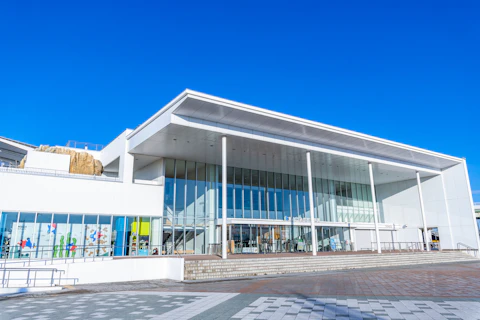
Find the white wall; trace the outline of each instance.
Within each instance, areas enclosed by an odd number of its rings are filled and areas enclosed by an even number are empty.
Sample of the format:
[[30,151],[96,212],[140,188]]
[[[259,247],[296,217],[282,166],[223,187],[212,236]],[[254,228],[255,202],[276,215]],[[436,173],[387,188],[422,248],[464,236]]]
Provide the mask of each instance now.
[[75,213],[98,214],[162,216],[163,186],[129,184],[117,182],[102,181],[20,174],[0,172],[0,194],[5,195],[0,197],[0,211],[48,212],[61,213]]
[[[476,224],[473,218],[471,204],[471,196],[468,185],[463,164],[459,164],[443,171],[441,175],[421,179],[422,189],[427,226],[427,228],[438,227],[441,249],[451,249],[456,248],[458,242],[462,242],[470,246],[477,247]],[[406,181],[377,185],[376,190],[381,215],[384,215],[386,223],[394,223],[401,226],[397,233],[399,241],[422,241],[419,232],[423,225],[416,178]],[[443,188],[445,185],[445,194]],[[404,225],[408,226],[402,229]]]
[[452,233],[455,246],[460,242],[475,248],[478,248],[478,233],[474,216],[474,211],[471,192],[465,165],[462,163],[449,168],[443,171],[445,190],[449,213],[452,224]]
[[[66,272],[62,276],[62,284],[73,284],[73,279],[78,279],[77,284],[86,284],[131,281],[153,280],[168,279],[180,281],[184,281],[184,259],[173,257],[160,257],[156,258],[127,258],[91,261],[84,262],[78,261],[74,263],[62,264],[55,264],[53,267],[59,270],[63,270]],[[36,266],[36,268],[43,268],[48,269],[53,266]],[[40,275],[45,278],[45,273]]]
[[135,181],[136,180],[154,181],[158,183],[162,182],[163,170],[163,159],[158,159],[160,160],[155,161],[136,171],[135,171],[133,176]]
[[[416,242],[420,241],[418,235],[418,229],[423,227],[417,183],[416,179],[378,185],[375,186],[377,198],[379,205],[379,214],[384,216],[385,223],[393,223],[401,228],[397,232],[397,242]],[[402,227],[406,225],[406,229]]]
[[133,172],[134,156],[128,153],[129,147],[129,142],[126,138],[127,135],[133,131],[131,129],[127,129],[118,136],[109,144],[101,151],[101,158],[102,164],[105,166],[109,164],[113,161],[119,158],[119,178],[125,183],[133,183]]
[[70,155],[60,154],[51,153],[31,150],[27,154],[27,160],[25,163],[25,168],[43,169],[69,172],[70,166]]

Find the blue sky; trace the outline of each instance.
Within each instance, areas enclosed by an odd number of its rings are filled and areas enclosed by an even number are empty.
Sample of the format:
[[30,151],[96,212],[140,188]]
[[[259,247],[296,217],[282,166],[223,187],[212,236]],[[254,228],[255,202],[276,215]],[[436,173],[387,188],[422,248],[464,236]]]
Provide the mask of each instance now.
[[64,144],[69,140],[106,144],[126,128],[136,127],[183,90],[187,88],[432,150],[466,158],[468,163],[475,200],[480,201],[480,158],[477,127],[480,117],[480,5],[478,1],[368,1],[364,2],[224,1],[148,1],[84,1],[75,3],[70,1],[2,1],[0,7],[0,135],[36,144]]

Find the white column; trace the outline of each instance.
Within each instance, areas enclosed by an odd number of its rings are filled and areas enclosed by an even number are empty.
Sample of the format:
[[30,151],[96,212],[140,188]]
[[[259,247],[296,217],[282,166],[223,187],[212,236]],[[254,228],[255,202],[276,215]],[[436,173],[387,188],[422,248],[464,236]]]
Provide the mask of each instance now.
[[451,243],[451,249],[455,249],[454,240],[453,234],[451,226],[451,222],[450,217],[449,208],[446,191],[445,186],[443,172],[439,175],[441,176],[443,193],[446,211],[448,226],[450,235]]
[[318,243],[316,235],[316,230],[314,220],[314,210],[313,189],[312,177],[311,160],[311,156],[309,151],[307,151],[306,156],[307,162],[307,166],[308,184],[310,212],[311,226],[312,248],[312,255],[315,256],[317,255],[317,247]]
[[472,214],[474,228],[477,247],[479,250],[480,248],[480,244],[479,229],[476,220],[476,216],[474,206],[470,181],[468,170],[466,162],[466,159],[463,159],[463,163],[465,176],[467,184],[468,191],[470,196],[469,197]]
[[227,139],[224,135],[222,138],[222,259],[227,259]]
[[419,195],[420,205],[422,215],[424,234],[424,239],[427,251],[430,251],[430,245],[428,239],[428,232],[426,220],[424,205],[421,186],[421,181],[419,172],[417,171],[416,173],[417,183]]
[[371,191],[373,206],[374,216],[375,230],[377,246],[377,253],[381,253],[380,237],[379,232],[378,224],[377,209],[376,199],[374,182],[373,173],[373,167],[372,163],[369,163],[369,173],[370,179]]

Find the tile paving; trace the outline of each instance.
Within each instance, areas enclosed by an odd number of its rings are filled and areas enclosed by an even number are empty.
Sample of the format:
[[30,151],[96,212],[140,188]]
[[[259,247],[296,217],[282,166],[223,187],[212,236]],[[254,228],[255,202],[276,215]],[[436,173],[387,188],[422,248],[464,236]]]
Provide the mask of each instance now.
[[177,319],[375,319],[480,319],[480,262],[457,263],[389,268],[383,268],[301,274],[225,281],[180,283],[160,281],[77,286],[74,290],[47,295],[29,296],[0,300],[0,319]]

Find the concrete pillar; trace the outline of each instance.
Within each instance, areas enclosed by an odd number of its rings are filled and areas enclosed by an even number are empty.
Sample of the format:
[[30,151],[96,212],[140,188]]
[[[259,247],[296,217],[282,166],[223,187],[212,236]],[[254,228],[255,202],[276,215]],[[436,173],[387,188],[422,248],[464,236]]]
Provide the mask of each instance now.
[[308,150],[306,154],[307,164],[308,186],[309,196],[310,214],[311,226],[312,248],[312,255],[315,256],[317,255],[317,247],[318,243],[316,235],[315,221],[314,212],[313,187],[312,177],[311,160],[311,156],[309,151]]
[[375,230],[377,246],[377,253],[381,253],[380,235],[379,234],[377,208],[375,190],[373,174],[373,167],[372,163],[368,163],[369,168],[369,172],[371,189],[372,200],[373,204],[374,218]]
[[227,259],[227,137],[223,136],[222,139],[222,198],[222,259]]
[[417,183],[419,195],[421,213],[422,215],[424,239],[427,251],[430,251],[430,245],[428,239],[428,232],[426,220],[424,205],[422,192],[420,175],[418,171],[416,173]]

